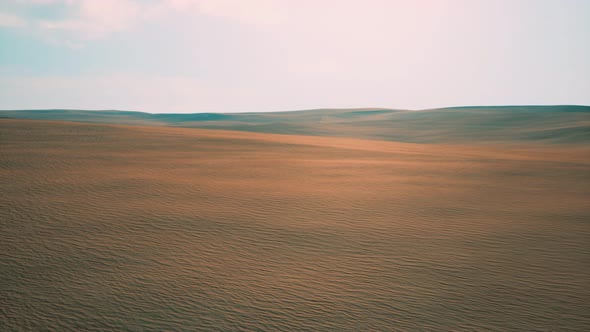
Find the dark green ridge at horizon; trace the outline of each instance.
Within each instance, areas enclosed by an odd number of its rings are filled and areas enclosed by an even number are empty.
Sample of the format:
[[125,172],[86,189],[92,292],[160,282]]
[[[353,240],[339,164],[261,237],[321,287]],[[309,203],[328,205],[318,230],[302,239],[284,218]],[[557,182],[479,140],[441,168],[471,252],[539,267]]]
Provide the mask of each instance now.
[[83,122],[130,125],[164,126],[232,130],[265,133],[345,137],[416,143],[520,143],[527,142],[561,144],[590,144],[590,106],[574,105],[542,105],[528,106],[518,105],[516,106],[466,106],[419,110],[415,111],[383,108],[321,109],[276,112],[238,113],[149,113],[134,111],[102,110],[47,109],[31,110],[8,110],[0,111],[0,117],[27,119]]

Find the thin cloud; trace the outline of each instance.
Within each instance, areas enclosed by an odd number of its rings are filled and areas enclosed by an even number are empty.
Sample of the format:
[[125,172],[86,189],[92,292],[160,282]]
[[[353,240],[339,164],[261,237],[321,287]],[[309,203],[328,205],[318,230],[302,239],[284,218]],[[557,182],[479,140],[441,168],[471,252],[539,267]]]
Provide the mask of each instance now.
[[27,26],[28,25],[26,20],[20,17],[13,15],[5,13],[0,13],[0,27],[17,28],[22,28]]
[[74,35],[84,40],[101,38],[114,32],[125,30],[134,25],[138,20],[140,16],[141,10],[140,6],[131,1],[119,0],[102,0],[100,1],[66,1],[65,3],[73,9],[74,16],[63,20],[52,21],[44,20],[38,22],[38,27],[44,30],[49,30],[66,32]]
[[[285,18],[285,10],[280,6],[281,2],[270,0],[253,0],[249,1],[233,0],[161,0],[148,3],[134,0],[9,0],[3,10],[0,6],[0,26],[16,28],[26,28],[41,36],[50,43],[56,43],[60,41],[65,45],[77,44],[107,37],[112,34],[124,31],[144,22],[174,16],[180,12],[197,16],[208,16],[232,20],[246,24],[278,24]],[[27,15],[27,9],[44,7],[62,6],[68,14],[63,17],[50,19],[35,17]]]

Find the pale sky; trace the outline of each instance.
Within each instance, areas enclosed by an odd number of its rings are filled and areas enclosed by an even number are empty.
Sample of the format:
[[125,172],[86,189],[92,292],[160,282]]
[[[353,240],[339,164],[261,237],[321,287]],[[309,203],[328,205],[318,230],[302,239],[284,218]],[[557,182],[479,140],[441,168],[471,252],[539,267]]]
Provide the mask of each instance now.
[[590,0],[226,0],[0,0],[0,109],[66,108],[81,109],[116,109],[163,113],[278,111],[318,108],[377,107],[417,109],[465,105],[566,104],[590,105]]

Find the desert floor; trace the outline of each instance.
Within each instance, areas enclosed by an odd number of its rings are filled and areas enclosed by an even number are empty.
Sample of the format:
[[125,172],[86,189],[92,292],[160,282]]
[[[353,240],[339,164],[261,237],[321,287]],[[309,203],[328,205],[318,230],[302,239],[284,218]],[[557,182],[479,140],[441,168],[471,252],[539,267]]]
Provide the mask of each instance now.
[[146,330],[426,331],[590,331],[590,149],[583,146],[549,145],[430,145],[351,139],[159,127],[126,126],[0,119],[0,330]]

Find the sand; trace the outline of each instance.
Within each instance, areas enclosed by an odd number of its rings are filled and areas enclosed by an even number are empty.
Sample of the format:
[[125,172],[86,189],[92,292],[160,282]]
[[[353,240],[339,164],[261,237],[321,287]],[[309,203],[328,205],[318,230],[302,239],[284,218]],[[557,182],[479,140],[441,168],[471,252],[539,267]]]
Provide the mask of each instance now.
[[579,145],[431,145],[354,139],[191,129],[0,119],[0,330],[170,330],[449,331],[485,330],[506,331],[586,331],[590,329],[590,224],[590,149]]

